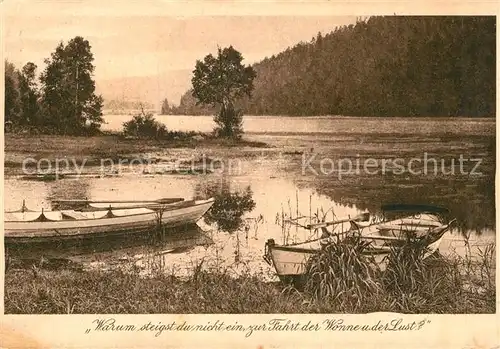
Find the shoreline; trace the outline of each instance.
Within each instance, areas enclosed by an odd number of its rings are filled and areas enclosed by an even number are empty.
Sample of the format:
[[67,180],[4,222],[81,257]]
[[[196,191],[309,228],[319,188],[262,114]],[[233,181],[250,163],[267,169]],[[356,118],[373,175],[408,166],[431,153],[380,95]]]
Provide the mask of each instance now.
[[[321,313],[358,313],[381,312],[452,314],[496,313],[496,292],[494,283],[476,275],[467,275],[467,270],[456,268],[466,268],[466,260],[457,261],[437,255],[434,262],[424,263],[425,274],[422,281],[417,275],[415,281],[420,286],[409,293],[390,287],[385,280],[385,274],[375,274],[376,289],[364,291],[363,301],[359,303],[354,292],[344,294],[340,297],[318,297],[313,291],[299,289],[274,281],[264,281],[256,275],[241,275],[235,278],[225,269],[204,270],[201,264],[194,266],[190,276],[180,278],[160,268],[150,276],[143,277],[135,267],[127,271],[119,269],[105,271],[93,270],[83,270],[69,264],[47,268],[42,261],[29,267],[10,267],[5,274],[5,314],[86,314],[93,313],[110,314],[173,313]],[[414,278],[416,269],[411,268],[398,276],[403,290],[409,274]],[[469,271],[478,272],[475,267]]]
[[[244,275],[236,279],[224,271],[217,270],[210,272],[195,268],[187,280],[182,280],[164,270],[145,279],[138,269],[129,272],[94,270],[84,271],[63,267],[48,270],[43,259],[30,262],[25,268],[12,267],[7,270],[5,276],[5,308],[7,313],[165,313],[360,313],[382,311],[406,313],[494,313],[496,308],[494,282],[492,287],[462,275],[465,267],[465,262],[461,261],[458,269],[445,262],[414,291],[401,294],[385,288],[368,296],[362,304],[354,306],[357,301],[351,297],[342,301],[316,299],[313,295],[295,290],[280,283],[264,281],[251,275]],[[250,157],[265,152],[277,153],[290,149],[286,156],[298,163],[302,153],[299,149],[307,151],[309,143],[302,141],[290,144],[273,140],[271,145],[250,140],[239,142],[231,142],[209,139],[158,141],[154,140],[126,139],[116,134],[87,137],[7,134],[5,138],[5,175],[14,174],[21,169],[22,161],[27,157],[48,159],[50,164],[63,155],[81,162],[85,159],[93,160],[95,164],[104,158],[124,159],[133,157],[143,159],[157,156],[163,159],[197,158],[202,153],[214,158],[221,157]],[[380,140],[365,144],[361,141],[367,139],[360,136],[347,142],[326,143],[315,151],[330,150],[332,157],[343,155],[347,147],[353,155],[358,152],[366,156],[386,156],[387,151]],[[419,151],[423,140],[404,150],[398,149],[394,154],[404,156]],[[437,137],[432,145],[425,145],[438,153],[450,147]],[[382,182],[378,177],[365,177],[373,181],[364,184],[365,189],[377,191]],[[389,177],[386,182],[401,187],[403,191],[408,191],[406,180],[399,182]],[[357,189],[357,177],[349,177],[343,185]],[[441,183],[432,178],[423,178],[417,184]],[[459,137],[452,145],[468,148]],[[357,206],[359,194],[355,189],[352,200]],[[458,284],[476,288],[464,290],[457,288]],[[127,299],[119,303],[124,293],[130,294]],[[367,136],[374,138],[381,136],[375,132]],[[330,190],[338,192],[339,186],[332,186]],[[490,152],[486,143],[480,146]],[[477,215],[485,214],[484,208]],[[108,282],[110,287],[100,286]],[[317,187],[321,188],[322,182],[318,182]],[[495,273],[493,268],[492,275],[494,281]]]
[[[126,138],[118,134],[107,133],[90,137],[82,136],[77,137],[73,136],[51,135],[5,134],[4,176],[21,175],[24,160],[28,169],[39,170],[46,168],[55,168],[57,161],[63,162],[66,158],[74,167],[90,168],[101,165],[103,159],[114,162],[122,161],[141,160],[146,162],[155,160],[144,155],[154,153],[168,153],[184,149],[197,150],[202,149],[211,150],[217,153],[224,153],[230,150],[248,148],[261,149],[273,147],[263,142],[249,140],[245,139],[239,140],[217,139],[208,137],[203,137],[184,139],[160,140]],[[34,164],[43,161],[45,167],[37,168]]]

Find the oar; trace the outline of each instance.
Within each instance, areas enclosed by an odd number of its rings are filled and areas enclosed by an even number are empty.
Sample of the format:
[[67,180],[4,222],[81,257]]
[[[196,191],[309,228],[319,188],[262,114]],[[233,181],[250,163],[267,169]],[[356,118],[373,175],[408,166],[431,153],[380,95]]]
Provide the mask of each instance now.
[[182,201],[184,201],[184,198],[162,198],[155,200],[93,200],[79,199],[75,199],[63,200],[65,199],[57,200],[52,200],[52,202],[57,203],[71,203],[78,204],[76,203],[87,204],[111,203],[150,203],[154,204],[171,203]]
[[362,239],[375,240],[390,240],[401,241],[405,241],[405,238],[403,237],[396,237],[386,236],[368,235],[360,235],[361,240]]
[[307,229],[311,229],[324,228],[328,226],[334,225],[342,223],[354,221],[357,222],[364,221],[368,221],[369,219],[369,214],[368,212],[364,212],[352,218],[347,218],[335,221],[321,222],[319,223],[309,224],[304,227]]
[[114,206],[110,205],[101,207],[88,206],[86,207],[72,209],[75,211],[90,212],[98,211],[115,210],[135,209],[140,208],[144,208],[152,210],[161,210],[165,211],[177,208],[183,205],[191,204],[194,201],[190,200],[188,201],[181,201],[168,203],[168,202],[163,203],[157,202],[141,205],[119,206]]

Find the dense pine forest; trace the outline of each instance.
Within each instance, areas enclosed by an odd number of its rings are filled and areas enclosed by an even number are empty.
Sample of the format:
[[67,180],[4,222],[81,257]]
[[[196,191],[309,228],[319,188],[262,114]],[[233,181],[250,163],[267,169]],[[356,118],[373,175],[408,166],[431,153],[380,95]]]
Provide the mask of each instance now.
[[[491,117],[495,115],[496,81],[496,18],[492,16],[485,17],[471,16],[387,16],[360,20],[354,25],[338,27],[326,35],[319,34],[308,43],[302,42],[293,47],[253,65],[257,74],[252,98],[240,100],[238,104],[248,115],[339,115],[362,116],[448,116]],[[172,112],[184,114],[206,114],[212,112],[209,108],[197,105],[189,90],[182,98],[179,107],[173,108]]]

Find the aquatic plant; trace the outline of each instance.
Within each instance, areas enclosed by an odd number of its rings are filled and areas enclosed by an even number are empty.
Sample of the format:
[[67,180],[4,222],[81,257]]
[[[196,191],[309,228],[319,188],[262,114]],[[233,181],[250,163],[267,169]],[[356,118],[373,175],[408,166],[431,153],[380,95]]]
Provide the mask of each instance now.
[[370,243],[362,240],[356,236],[348,239],[335,239],[323,248],[321,252],[310,259],[307,270],[304,290],[318,301],[336,303],[339,307],[338,311],[345,311],[358,308],[371,296],[371,294],[378,291],[379,286],[373,279],[376,273],[372,266],[370,258],[363,253]]

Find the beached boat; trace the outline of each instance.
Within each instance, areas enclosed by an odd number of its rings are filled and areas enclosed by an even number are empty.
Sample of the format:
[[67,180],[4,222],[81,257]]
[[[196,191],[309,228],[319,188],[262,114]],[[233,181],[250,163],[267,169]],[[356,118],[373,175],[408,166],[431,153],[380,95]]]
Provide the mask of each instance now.
[[358,236],[366,245],[362,253],[370,258],[372,262],[378,265],[383,269],[392,250],[400,247],[408,241],[421,242],[421,246],[425,248],[424,258],[428,257],[438,249],[444,235],[449,229],[453,222],[443,223],[442,218],[436,211],[415,214],[396,219],[365,225],[354,219],[350,220],[351,226],[347,231],[334,234],[325,234],[325,226],[334,225],[346,220],[309,225],[308,228],[321,228],[324,232],[323,236],[316,239],[294,244],[280,245],[276,244],[274,240],[270,239],[266,242],[264,259],[275,268],[277,274],[283,282],[298,282],[302,281],[307,270],[309,260],[335,239],[344,239],[348,237]]
[[11,212],[4,212],[4,235],[6,244],[10,243],[39,242],[54,241],[66,239],[78,239],[90,237],[111,236],[150,231],[156,228],[173,228],[181,225],[192,224],[199,220],[212,206],[214,198],[206,200],[199,200],[181,201],[168,205],[164,205],[159,209],[152,207],[123,208],[89,211],[66,210],[48,211],[32,211],[23,209]]

